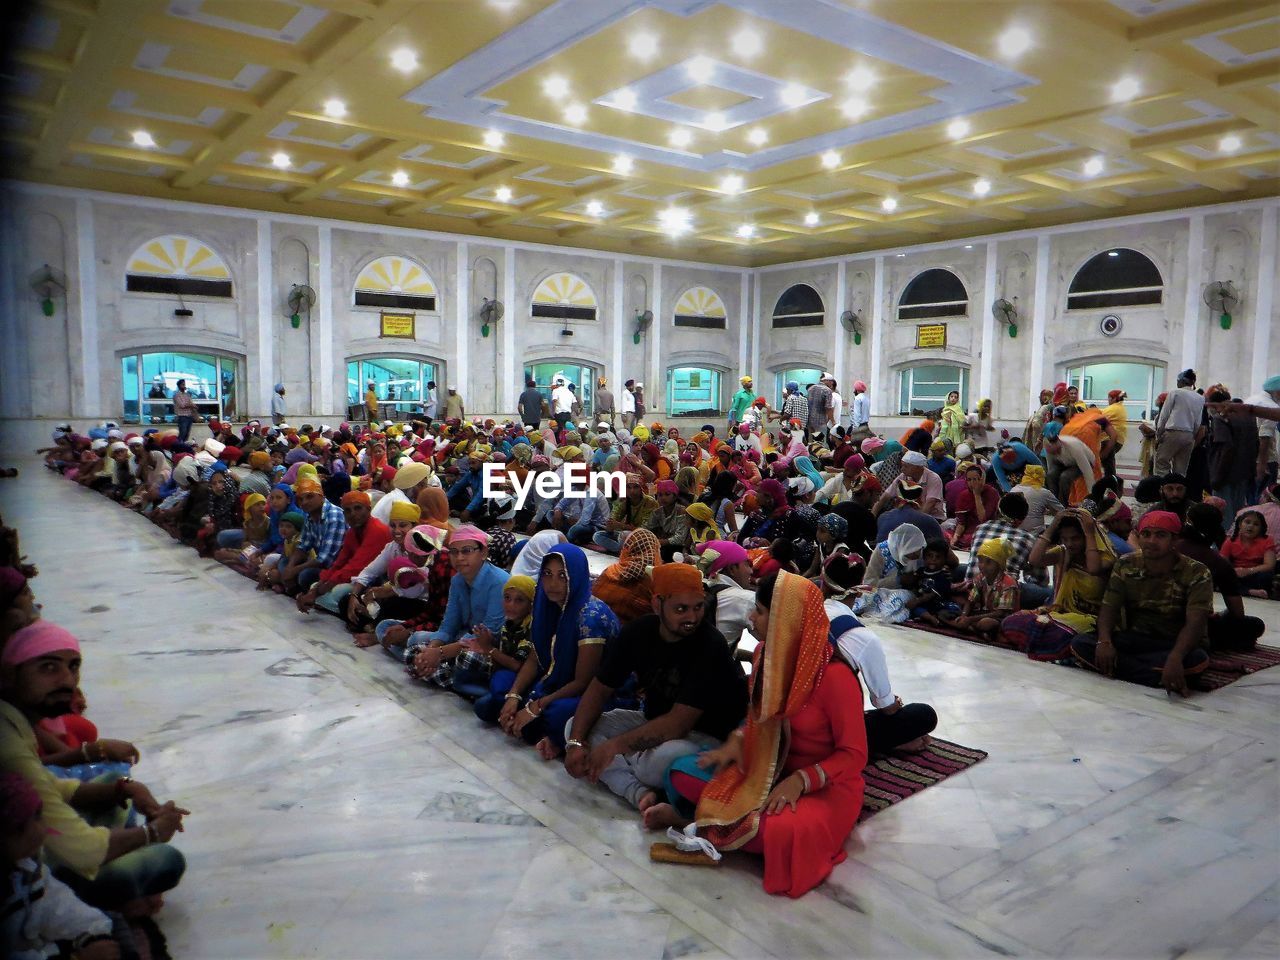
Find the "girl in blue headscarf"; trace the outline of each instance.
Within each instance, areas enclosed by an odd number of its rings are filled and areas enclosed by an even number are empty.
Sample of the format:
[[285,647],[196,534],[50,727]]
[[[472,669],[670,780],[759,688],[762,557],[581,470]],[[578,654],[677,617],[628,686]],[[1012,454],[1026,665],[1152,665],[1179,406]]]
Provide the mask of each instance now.
[[551,549],[541,561],[533,607],[531,635],[534,650],[517,675],[498,720],[503,730],[536,746],[543,759],[554,759],[563,753],[565,727],[600,664],[605,644],[617,635],[620,625],[614,613],[604,602],[592,596],[587,557],[581,548],[564,542]]
[[268,538],[259,548],[259,557],[265,561],[260,565],[258,573],[259,589],[263,590],[268,589],[266,574],[269,569],[276,569],[276,563],[269,562],[271,555],[280,555],[284,546],[284,538],[279,527],[280,519],[286,512],[298,510],[291,485],[277,482],[272,488],[267,498],[268,514]]

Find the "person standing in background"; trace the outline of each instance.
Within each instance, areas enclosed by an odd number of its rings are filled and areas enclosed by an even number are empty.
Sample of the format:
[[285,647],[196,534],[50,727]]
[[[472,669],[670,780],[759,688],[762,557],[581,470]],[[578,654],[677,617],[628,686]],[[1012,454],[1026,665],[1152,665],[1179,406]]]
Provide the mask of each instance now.
[[178,428],[179,442],[186,443],[188,439],[192,425],[197,416],[196,404],[191,394],[187,391],[185,379],[179,379],[173,397],[173,406]]
[[538,428],[541,422],[543,398],[536,385],[536,381],[531,377],[527,377],[525,382],[526,387],[518,399],[518,412],[524,426]]
[[870,433],[869,423],[870,407],[868,388],[864,381],[858,380],[853,383],[854,394],[849,425],[852,439],[857,440],[865,439]]
[[732,436],[735,426],[742,420],[745,413],[750,407],[754,399],[753,380],[750,375],[742,375],[740,379],[740,388],[732,398],[728,417],[729,435]]
[[1157,476],[1172,473],[1186,474],[1193,450],[1203,437],[1202,419],[1204,400],[1195,389],[1196,375],[1194,369],[1186,369],[1177,376],[1177,389],[1169,392],[1157,418],[1155,426],[1156,444],[1153,471]]
[[615,429],[615,400],[613,392],[607,388],[607,379],[603,376],[598,378],[595,399],[596,408],[595,413],[596,419],[608,423],[611,430]]
[[625,430],[630,431],[634,428],[636,421],[636,399],[634,393],[634,380],[629,379],[624,384],[621,409],[622,423]]
[[368,381],[366,391],[364,397],[364,403],[366,410],[368,422],[372,425],[378,422],[378,399],[375,390],[375,381]]
[[837,391],[838,384],[836,380],[830,373],[824,373],[823,382],[831,392],[831,405],[828,418],[827,435],[829,443],[834,429],[842,425],[843,409],[844,404],[842,396]]
[[456,419],[461,421],[465,419],[465,407],[463,399],[457,391],[457,387],[452,385],[447,388],[447,395],[445,401],[445,419]]
[[274,394],[272,398],[271,413],[273,423],[278,426],[285,421],[287,414],[286,389],[284,383],[277,383],[274,387]]
[[551,400],[553,416],[557,422],[557,431],[563,431],[567,422],[573,418],[573,408],[576,402],[576,398],[563,378],[558,378],[554,381]]
[[636,380],[633,390],[635,401],[635,413],[637,422],[642,423],[648,410],[644,399],[644,383]]

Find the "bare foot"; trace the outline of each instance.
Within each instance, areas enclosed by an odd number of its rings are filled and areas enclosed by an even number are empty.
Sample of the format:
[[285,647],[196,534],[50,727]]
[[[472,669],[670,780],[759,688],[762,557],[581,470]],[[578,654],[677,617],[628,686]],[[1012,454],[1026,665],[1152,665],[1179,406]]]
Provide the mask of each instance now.
[[548,737],[543,737],[536,745],[536,749],[540,757],[545,761],[549,761],[557,759],[564,752]]
[[924,735],[906,743],[899,745],[896,749],[904,752],[913,753],[918,753],[923,751],[930,746],[932,739],[929,735]]
[[375,634],[366,632],[354,634],[353,641],[356,646],[362,648],[366,648],[378,645],[378,641]]
[[670,827],[677,827],[683,829],[690,821],[682,817],[670,803],[654,803],[643,810],[642,817],[644,827],[649,830],[663,830]]
[[637,801],[637,809],[642,813],[658,802],[659,798],[656,791],[650,790],[644,793]]
[[1249,589],[1248,596],[1256,598],[1267,599],[1271,596],[1268,591],[1263,589]]

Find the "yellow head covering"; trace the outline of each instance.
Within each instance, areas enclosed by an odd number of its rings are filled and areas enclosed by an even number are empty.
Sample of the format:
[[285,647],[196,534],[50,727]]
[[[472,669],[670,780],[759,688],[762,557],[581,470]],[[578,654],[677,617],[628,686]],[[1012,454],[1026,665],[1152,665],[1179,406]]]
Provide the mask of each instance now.
[[266,502],[266,497],[258,493],[251,493],[245,500],[243,506],[243,516],[247,521],[250,517],[250,509],[253,505]]
[[391,522],[409,522],[417,524],[421,518],[421,511],[417,504],[413,502],[396,500],[391,507],[389,518]]
[[1024,469],[1022,475],[1022,484],[1038,489],[1043,487],[1045,480],[1045,471],[1044,467],[1037,464],[1029,464]]
[[507,589],[515,589],[532,601],[534,598],[536,590],[536,584],[532,577],[524,575],[514,575],[507,578],[503,586],[504,591]]
[[296,475],[296,480],[309,479],[319,482],[319,476],[316,468],[313,464],[305,463],[300,466]]
[[985,540],[976,552],[978,556],[990,559],[998,563],[1002,568],[1006,566],[1009,560],[1014,554],[1014,549],[1007,539],[1002,537]]

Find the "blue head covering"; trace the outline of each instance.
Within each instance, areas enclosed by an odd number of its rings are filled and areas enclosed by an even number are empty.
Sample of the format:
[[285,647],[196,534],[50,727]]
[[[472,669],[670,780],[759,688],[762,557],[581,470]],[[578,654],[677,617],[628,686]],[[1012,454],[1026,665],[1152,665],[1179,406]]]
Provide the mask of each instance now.
[[[553,692],[572,680],[575,675],[579,641],[587,638],[609,640],[618,633],[619,622],[609,607],[591,595],[591,583],[587,557],[582,549],[572,544],[560,543],[547,552],[541,563],[532,614],[531,639],[544,673],[537,686],[540,695]],[[541,574],[551,556],[557,556],[564,564],[569,581],[567,598],[563,608],[551,601],[542,587]]]
[[826,481],[820,472],[815,467],[810,457],[806,456],[799,456],[792,461],[792,465],[798,473],[806,477],[814,484],[815,490],[821,489]]
[[284,513],[298,509],[291,485],[277,482],[272,489],[282,491],[288,499],[288,504],[285,509],[279,512],[269,509],[268,513],[269,523],[269,534],[268,541],[274,543],[279,536],[279,520]]
[[229,468],[225,461],[217,460],[210,467],[211,476],[214,473],[225,473],[229,471]]
[[787,382],[787,388],[789,392],[793,393],[797,393],[799,390],[799,386],[798,381],[792,380]]
[[1051,441],[1056,441],[1061,434],[1062,426],[1058,421],[1052,421],[1045,425],[1042,432],[1043,439]]

